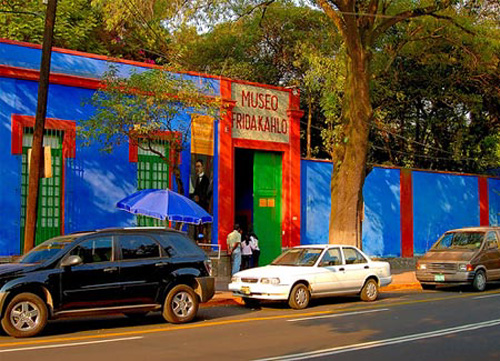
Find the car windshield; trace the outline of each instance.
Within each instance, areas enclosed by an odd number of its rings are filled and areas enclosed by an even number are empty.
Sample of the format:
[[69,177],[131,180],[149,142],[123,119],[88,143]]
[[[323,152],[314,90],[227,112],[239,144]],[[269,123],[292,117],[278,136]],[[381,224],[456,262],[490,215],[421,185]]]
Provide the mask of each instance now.
[[42,243],[30,251],[19,260],[19,263],[41,263],[49,259],[55,255],[63,249],[69,244],[77,237],[74,236],[67,237],[61,237],[53,238]]
[[485,232],[450,232],[444,234],[436,243],[432,248],[435,250],[471,250],[471,251],[479,249],[481,245],[484,238]]
[[294,266],[313,266],[316,262],[323,250],[324,249],[318,248],[295,248],[289,250],[285,252],[273,261],[271,265]]

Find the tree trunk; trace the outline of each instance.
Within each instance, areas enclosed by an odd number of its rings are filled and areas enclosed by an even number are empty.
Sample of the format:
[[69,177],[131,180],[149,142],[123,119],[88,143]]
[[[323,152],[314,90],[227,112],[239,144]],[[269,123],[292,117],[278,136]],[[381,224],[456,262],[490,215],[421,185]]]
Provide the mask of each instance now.
[[354,41],[350,43],[346,41],[348,57],[343,109],[343,121],[345,141],[340,152],[333,155],[334,169],[331,182],[331,209],[329,233],[329,242],[338,244],[361,245],[361,227],[363,203],[362,198],[362,189],[366,173],[366,164],[369,134],[369,122],[371,121],[372,111],[369,94],[369,78],[368,74],[369,66],[368,53],[358,42]]

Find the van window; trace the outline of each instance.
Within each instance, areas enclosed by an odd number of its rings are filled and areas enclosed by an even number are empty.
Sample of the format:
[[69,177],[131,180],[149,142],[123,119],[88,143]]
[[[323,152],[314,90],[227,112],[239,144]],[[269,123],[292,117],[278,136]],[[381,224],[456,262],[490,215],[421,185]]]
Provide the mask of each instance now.
[[436,243],[431,249],[438,250],[476,250],[480,248],[484,238],[485,234],[484,232],[448,232],[443,235]]
[[489,233],[488,231],[486,242],[487,240],[487,245],[488,249],[498,249],[498,239],[496,233],[497,232],[491,231]]

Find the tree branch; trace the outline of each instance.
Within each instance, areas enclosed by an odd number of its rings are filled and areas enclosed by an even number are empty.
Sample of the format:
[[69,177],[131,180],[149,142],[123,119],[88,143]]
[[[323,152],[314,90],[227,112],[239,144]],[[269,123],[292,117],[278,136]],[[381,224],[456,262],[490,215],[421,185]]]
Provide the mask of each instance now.
[[338,11],[334,9],[330,2],[326,0],[317,0],[317,2],[321,8],[322,8],[325,13],[333,22],[339,31],[342,35],[344,39],[346,38],[345,27],[345,23],[342,17],[340,16]]
[[428,15],[438,19],[446,20],[450,22],[457,27],[463,31],[470,35],[476,35],[476,33],[470,30],[459,24],[452,18],[448,16],[435,14],[433,13]]
[[450,6],[451,0],[446,0],[441,3],[443,4],[438,4],[431,6],[413,9],[414,10],[408,10],[395,15],[387,20],[382,22],[373,32],[371,39],[373,43],[378,37],[384,33],[390,28],[400,22],[414,18],[429,15],[431,15],[436,12],[444,9]]

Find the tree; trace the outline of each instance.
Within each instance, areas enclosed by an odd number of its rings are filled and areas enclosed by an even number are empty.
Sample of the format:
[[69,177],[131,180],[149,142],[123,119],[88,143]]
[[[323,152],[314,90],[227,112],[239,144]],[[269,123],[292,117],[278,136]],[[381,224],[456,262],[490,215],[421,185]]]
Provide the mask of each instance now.
[[[168,46],[169,33],[161,24],[162,18],[151,16],[138,12],[130,0],[119,1],[123,9],[121,21],[117,20],[106,0],[66,0],[59,2],[55,25],[54,46],[63,48],[89,52],[134,60],[140,60],[165,62],[169,55]],[[8,39],[41,44],[43,35],[44,15],[46,5],[40,0],[3,0],[0,9],[0,37]],[[161,12],[155,15],[161,16]]]
[[441,19],[425,18],[395,27],[384,39],[384,50],[379,58],[380,69],[374,71],[377,75],[374,81],[373,102],[375,109],[375,121],[372,125],[370,162],[381,163],[419,168],[476,173],[498,167],[500,117],[500,80],[498,49],[499,29],[495,27],[496,20],[482,16],[481,21],[467,9],[460,10],[462,21],[476,21],[473,34],[467,31],[458,31],[453,27],[444,27]]
[[[171,167],[174,174],[178,192],[184,194],[184,189],[179,166],[180,154],[190,134],[191,118],[181,115],[187,115],[191,116],[195,114],[216,115],[221,108],[221,103],[219,98],[212,95],[211,89],[202,87],[187,75],[172,73],[163,69],[155,69],[133,73],[127,78],[119,76],[117,68],[113,68],[102,78],[102,88],[95,92],[89,103],[96,108],[91,117],[80,121],[79,135],[83,138],[85,146],[93,142],[99,143],[101,150],[111,152],[115,145],[131,141],[140,148],[156,154]],[[173,156],[160,151],[154,146],[160,138],[166,141]]]
[[303,142],[302,153],[306,156],[329,156],[322,145],[321,128],[326,121],[320,103],[321,98],[331,90],[330,85],[341,83],[341,79],[333,68],[343,66],[339,63],[337,51],[341,46],[338,33],[321,10],[304,7],[286,1],[277,1],[264,8],[257,8],[246,16],[242,16],[238,21],[223,22],[215,25],[210,31],[199,33],[193,26],[180,29],[172,37],[172,46],[178,48],[176,62],[180,68],[220,75],[278,86],[298,87],[301,92],[301,108],[307,109],[307,121],[302,121],[301,137]]

